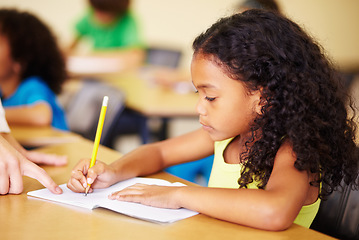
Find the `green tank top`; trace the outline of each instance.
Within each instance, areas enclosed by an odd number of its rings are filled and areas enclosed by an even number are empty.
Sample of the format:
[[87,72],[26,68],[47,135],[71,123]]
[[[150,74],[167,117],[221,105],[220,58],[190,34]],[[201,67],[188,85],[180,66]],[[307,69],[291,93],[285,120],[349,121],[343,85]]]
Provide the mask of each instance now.
[[[223,155],[224,151],[233,138],[231,138],[226,140],[215,142],[215,155],[212,170],[209,181],[208,187],[225,188],[232,188],[236,189],[239,188],[238,180],[240,176],[241,168],[244,167],[240,164],[229,164],[225,163]],[[294,221],[297,224],[309,228],[317,213],[319,208],[320,202],[320,197],[318,200],[312,204],[303,206],[301,210],[298,215]],[[256,183],[254,182],[246,186],[250,189],[257,189]]]

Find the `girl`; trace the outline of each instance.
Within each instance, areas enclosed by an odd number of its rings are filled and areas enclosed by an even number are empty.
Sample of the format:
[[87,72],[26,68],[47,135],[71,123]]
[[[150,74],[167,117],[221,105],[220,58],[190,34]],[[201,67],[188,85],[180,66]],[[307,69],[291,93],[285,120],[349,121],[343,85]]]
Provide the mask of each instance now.
[[342,179],[348,184],[354,182],[358,172],[356,145],[354,144],[353,121],[347,118],[346,106],[344,96],[340,94],[337,84],[338,77],[317,46],[295,23],[275,13],[262,10],[250,10],[243,13],[221,19],[193,42],[194,53],[191,68],[193,83],[199,94],[197,109],[202,129],[179,137],[143,146],[109,165],[99,162],[88,171],[89,160],[83,160],[76,166],[68,183],[68,187],[75,192],[84,192],[87,183],[91,183],[93,188],[103,188],[122,180],[137,176],[147,175],[159,171],[165,167],[180,163],[192,161],[216,153],[208,187],[171,187],[136,185],[110,195],[111,200],[130,201],[163,208],[187,208],[220,219],[235,223],[268,230],[282,230],[290,227],[293,222],[309,228],[317,212],[321,198],[329,194],[340,185]]
[[64,130],[68,130],[63,109],[59,105],[56,98],[56,94],[60,93],[62,84],[66,78],[65,63],[54,37],[46,25],[34,16],[29,13],[21,12],[11,9],[0,9],[0,85],[2,102],[5,109],[6,117],[9,124],[21,124],[37,126],[51,126]]

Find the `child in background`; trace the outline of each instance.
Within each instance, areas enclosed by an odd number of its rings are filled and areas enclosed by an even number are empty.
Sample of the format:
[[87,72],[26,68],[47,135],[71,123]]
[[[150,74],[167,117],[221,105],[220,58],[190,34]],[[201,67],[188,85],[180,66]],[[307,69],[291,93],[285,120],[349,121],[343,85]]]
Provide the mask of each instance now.
[[238,12],[242,12],[251,9],[260,9],[273,11],[279,13],[280,13],[280,9],[278,3],[274,0],[243,0],[245,1],[240,1],[237,8],[238,8]]
[[36,126],[52,126],[59,129],[68,130],[64,112],[62,108],[57,101],[56,94],[60,94],[62,83],[66,80],[65,62],[54,37],[47,26],[36,17],[30,13],[18,11],[14,9],[0,9],[0,86],[2,103],[5,109],[6,117],[9,124],[18,124]]
[[76,23],[76,35],[75,39],[71,44],[69,48],[69,54],[72,54],[81,41],[86,38],[93,42],[93,46],[92,47],[94,51],[90,54],[103,57],[120,57],[134,64],[142,63],[144,55],[144,45],[140,36],[137,22],[132,12],[129,10],[130,0],[89,0],[90,10]]
[[234,223],[267,230],[283,230],[290,227],[293,222],[306,227],[310,226],[318,210],[321,199],[340,186],[342,179],[346,184],[353,183],[353,187],[358,187],[359,183],[355,181],[358,174],[358,153],[354,140],[355,123],[347,116],[347,95],[341,92],[338,75],[323,54],[320,47],[296,24],[283,16],[273,12],[255,9],[220,20],[195,39],[193,46],[194,52],[191,67],[192,80],[199,94],[197,109],[203,128],[182,136],[142,146],[109,165],[99,161],[89,170],[89,159],[82,160],[75,166],[67,187],[76,192],[83,192],[89,182],[93,189],[107,187],[119,181],[134,177],[152,174],[172,165],[195,160],[215,153],[215,158],[208,187],[193,186],[171,187],[137,184],[112,194],[108,197],[114,200],[135,202],[163,208],[187,208],[220,219]]

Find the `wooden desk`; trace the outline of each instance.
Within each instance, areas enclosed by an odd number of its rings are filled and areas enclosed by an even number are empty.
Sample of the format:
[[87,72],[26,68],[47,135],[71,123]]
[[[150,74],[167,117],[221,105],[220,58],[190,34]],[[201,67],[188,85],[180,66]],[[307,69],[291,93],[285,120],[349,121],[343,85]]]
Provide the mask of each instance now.
[[50,127],[34,127],[24,126],[12,125],[10,127],[12,136],[22,145],[26,147],[38,147],[53,144],[71,142],[77,141],[81,137],[76,134],[71,132],[63,131]]
[[[198,95],[193,92],[185,93],[179,93],[173,90],[156,85],[150,83],[143,78],[138,71],[130,71],[130,72],[96,75],[90,76],[89,78],[97,79],[122,90],[126,95],[126,106],[148,117],[179,117],[188,116],[193,117],[198,116],[196,110],[196,106],[198,99]],[[81,86],[81,82],[80,78],[75,78],[67,81],[64,86],[64,92],[76,92]]]
[[152,84],[149,82],[143,79],[138,75],[140,73],[127,73],[129,74],[115,75],[110,75],[105,78],[108,83],[121,89],[126,93],[127,106],[137,111],[146,116],[153,117],[178,117],[189,116],[193,117],[199,115],[196,111],[196,106],[198,99],[198,95],[193,92],[183,93],[179,93],[171,89]]
[[[130,71],[128,72],[93,75],[88,77],[96,79],[116,88],[118,88],[124,92],[126,97],[126,107],[135,111],[145,118],[140,120],[141,125],[138,129],[142,129],[140,135],[143,143],[147,143],[150,139],[150,130],[147,123],[147,119],[152,118],[158,118],[162,120],[162,124],[160,129],[157,133],[157,139],[162,140],[168,138],[168,121],[170,118],[181,117],[198,117],[198,113],[196,111],[196,105],[198,100],[198,96],[195,92],[179,93],[171,89],[152,84],[141,76],[140,71]],[[75,78],[67,81],[64,87],[64,91],[68,96],[64,98],[71,98],[71,92],[75,94],[81,87],[82,82],[80,78]]]
[[[42,185],[35,180],[24,177],[24,193],[20,195],[6,195],[0,197],[0,235],[3,240],[13,239],[19,240],[23,239],[54,240],[74,239],[78,240],[107,239],[129,239],[133,240],[140,239],[153,240],[170,239],[178,240],[219,239],[301,239],[310,239],[323,240],[332,238],[309,229],[294,225],[286,231],[278,232],[269,232],[246,227],[222,221],[200,214],[190,218],[173,223],[163,225],[147,222],[129,217],[104,209],[88,210],[27,197],[26,192],[42,188]],[[42,148],[41,151],[49,153],[65,154],[69,156],[69,165],[62,167],[45,167],[45,169],[58,184],[67,182],[72,168],[80,158],[90,157],[93,145],[89,140],[81,139],[76,142],[49,146]],[[108,163],[120,157],[120,153],[100,146],[98,154],[98,158]],[[165,173],[160,173],[150,176],[166,179],[172,182],[182,180]]]

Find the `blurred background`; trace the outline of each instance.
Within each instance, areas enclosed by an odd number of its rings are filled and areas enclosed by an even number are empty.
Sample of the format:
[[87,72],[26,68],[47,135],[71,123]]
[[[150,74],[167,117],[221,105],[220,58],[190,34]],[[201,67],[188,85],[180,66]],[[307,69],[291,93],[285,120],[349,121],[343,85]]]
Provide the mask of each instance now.
[[[191,55],[191,44],[194,38],[220,17],[233,13],[240,0],[183,0],[179,1],[169,0],[131,0],[131,8],[138,18],[144,39],[148,44],[164,45],[183,49],[183,56],[180,67],[189,67]],[[305,28],[323,46],[334,61],[346,71],[353,71],[359,69],[359,28],[355,25],[359,23],[359,1],[355,0],[278,0],[282,12]],[[15,7],[22,10],[29,10],[36,14],[50,26],[57,37],[60,44],[65,46],[72,40],[74,23],[88,7],[87,0],[63,0],[59,1],[37,0],[0,0],[0,7]]]
[[[197,35],[206,29],[219,18],[234,13],[242,0],[183,0],[179,1],[169,0],[132,0],[130,7],[138,20],[142,36],[146,44],[173,48],[181,50],[183,55],[179,64],[179,68],[189,72],[192,51],[191,46],[192,42]],[[359,69],[359,28],[355,25],[359,23],[359,0],[277,0],[282,13],[298,23],[320,43],[339,70],[344,73],[352,87],[358,82],[357,73]],[[88,0],[63,0],[59,1],[39,0],[0,0],[0,7],[14,7],[18,9],[31,11],[47,23],[55,34],[60,45],[64,48],[69,45],[74,35],[74,24],[88,8]],[[199,127],[196,117],[184,118],[171,118],[168,128],[168,137],[175,136]],[[139,144],[138,140],[132,141],[128,138],[121,143],[120,151],[125,152]],[[81,48],[87,49],[86,43]]]

